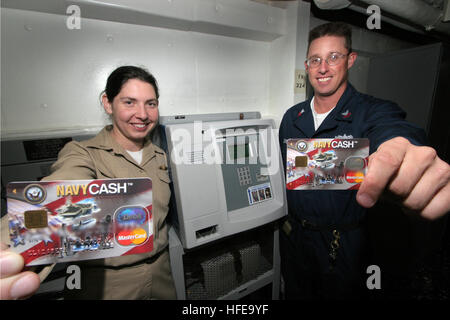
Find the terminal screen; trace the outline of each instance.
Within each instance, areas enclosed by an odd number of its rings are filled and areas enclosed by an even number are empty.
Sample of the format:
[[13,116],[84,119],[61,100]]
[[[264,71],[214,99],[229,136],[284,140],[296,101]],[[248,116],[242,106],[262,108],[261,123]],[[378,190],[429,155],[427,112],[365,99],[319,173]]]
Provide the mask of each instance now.
[[230,155],[230,159],[232,160],[236,160],[244,158],[249,158],[250,152],[249,148],[249,143],[244,143],[246,144],[238,144],[230,145],[228,146],[228,150]]

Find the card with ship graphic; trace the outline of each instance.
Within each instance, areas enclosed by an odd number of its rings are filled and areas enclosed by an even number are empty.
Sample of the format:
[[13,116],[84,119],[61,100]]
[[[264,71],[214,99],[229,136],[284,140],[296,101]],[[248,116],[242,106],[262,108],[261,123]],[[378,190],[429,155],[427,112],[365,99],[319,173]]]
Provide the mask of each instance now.
[[11,250],[21,254],[27,266],[73,261],[105,258],[153,251],[152,181],[148,178],[131,178],[129,179],[67,180],[39,182],[10,182],[7,187],[7,209],[11,246]]

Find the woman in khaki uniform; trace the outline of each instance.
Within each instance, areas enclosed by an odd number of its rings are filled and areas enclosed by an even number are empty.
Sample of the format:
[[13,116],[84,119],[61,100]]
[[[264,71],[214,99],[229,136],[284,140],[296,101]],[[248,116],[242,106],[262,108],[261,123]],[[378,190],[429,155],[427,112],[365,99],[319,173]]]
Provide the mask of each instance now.
[[[81,142],[71,141],[60,151],[58,159],[52,167],[52,174],[42,180],[79,180],[83,179],[148,177],[152,178],[154,226],[154,249],[148,253],[86,261],[77,263],[81,269],[81,289],[66,290],[64,295],[66,299],[74,298],[89,299],[175,299],[176,295],[170,268],[168,250],[168,235],[166,222],[170,193],[166,157],[164,151],[152,144],[148,137],[150,132],[158,125],[158,88],[155,78],[145,70],[132,66],[123,66],[112,72],[107,81],[106,88],[102,96],[103,107],[112,120],[112,125],[106,126],[95,138]],[[1,272],[1,282],[2,299],[17,298],[20,288],[25,296],[37,288],[36,275],[29,272],[18,273],[20,264],[6,267],[5,272]],[[22,258],[8,251],[7,258],[17,260]]]

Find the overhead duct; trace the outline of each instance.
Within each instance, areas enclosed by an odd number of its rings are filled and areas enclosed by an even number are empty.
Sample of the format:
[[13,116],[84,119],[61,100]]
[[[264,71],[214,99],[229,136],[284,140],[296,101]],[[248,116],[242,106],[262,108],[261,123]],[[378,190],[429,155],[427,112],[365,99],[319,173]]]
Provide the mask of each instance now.
[[444,14],[443,20],[441,21],[445,22],[449,22],[450,20],[450,1],[447,0],[445,3],[443,10]]
[[421,0],[410,0],[396,1],[374,0],[361,0],[369,5],[375,5],[379,6],[382,11],[384,10],[390,13],[406,19],[420,25],[424,26],[426,30],[431,30],[437,27],[441,21],[443,16],[443,12],[436,8],[428,4]]
[[399,17],[411,22],[411,24],[424,26],[423,27],[425,31],[434,30],[447,34],[450,34],[450,24],[442,22],[444,18],[444,12],[422,0],[405,0],[401,1],[381,0],[361,0],[357,1],[339,0],[314,0],[314,2],[318,8],[327,10],[330,9],[334,10],[346,8],[361,12],[362,8],[353,3],[355,2],[368,4],[366,5],[377,5],[381,10],[381,19],[405,29],[411,30],[411,27],[407,27],[406,25],[383,16],[383,11]]
[[347,0],[314,0],[315,5],[321,9],[327,10],[330,9],[334,10],[341,9],[345,8],[351,5],[351,2]]

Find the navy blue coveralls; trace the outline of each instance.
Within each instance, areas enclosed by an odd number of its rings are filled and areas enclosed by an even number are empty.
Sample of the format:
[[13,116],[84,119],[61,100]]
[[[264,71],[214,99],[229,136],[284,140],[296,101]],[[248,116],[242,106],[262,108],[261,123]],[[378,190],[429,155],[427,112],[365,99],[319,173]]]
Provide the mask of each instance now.
[[[281,257],[281,268],[285,285],[285,298],[290,299],[328,298],[335,299],[358,297],[367,290],[366,286],[368,261],[368,241],[365,223],[366,210],[356,202],[356,191],[344,190],[329,191],[325,190],[287,190],[289,228],[284,228],[280,235]],[[401,136],[406,138],[415,145],[424,145],[426,140],[423,130],[405,121],[406,113],[393,103],[360,93],[349,84],[335,107],[316,131],[310,106],[311,99],[296,105],[287,110],[282,120],[279,131],[279,138],[284,166],[286,166],[286,139],[294,138],[370,138],[370,153],[375,152],[380,144],[394,137]],[[339,231],[338,248],[332,251],[332,241],[337,239],[332,230]],[[329,255],[334,252],[334,259]]]

